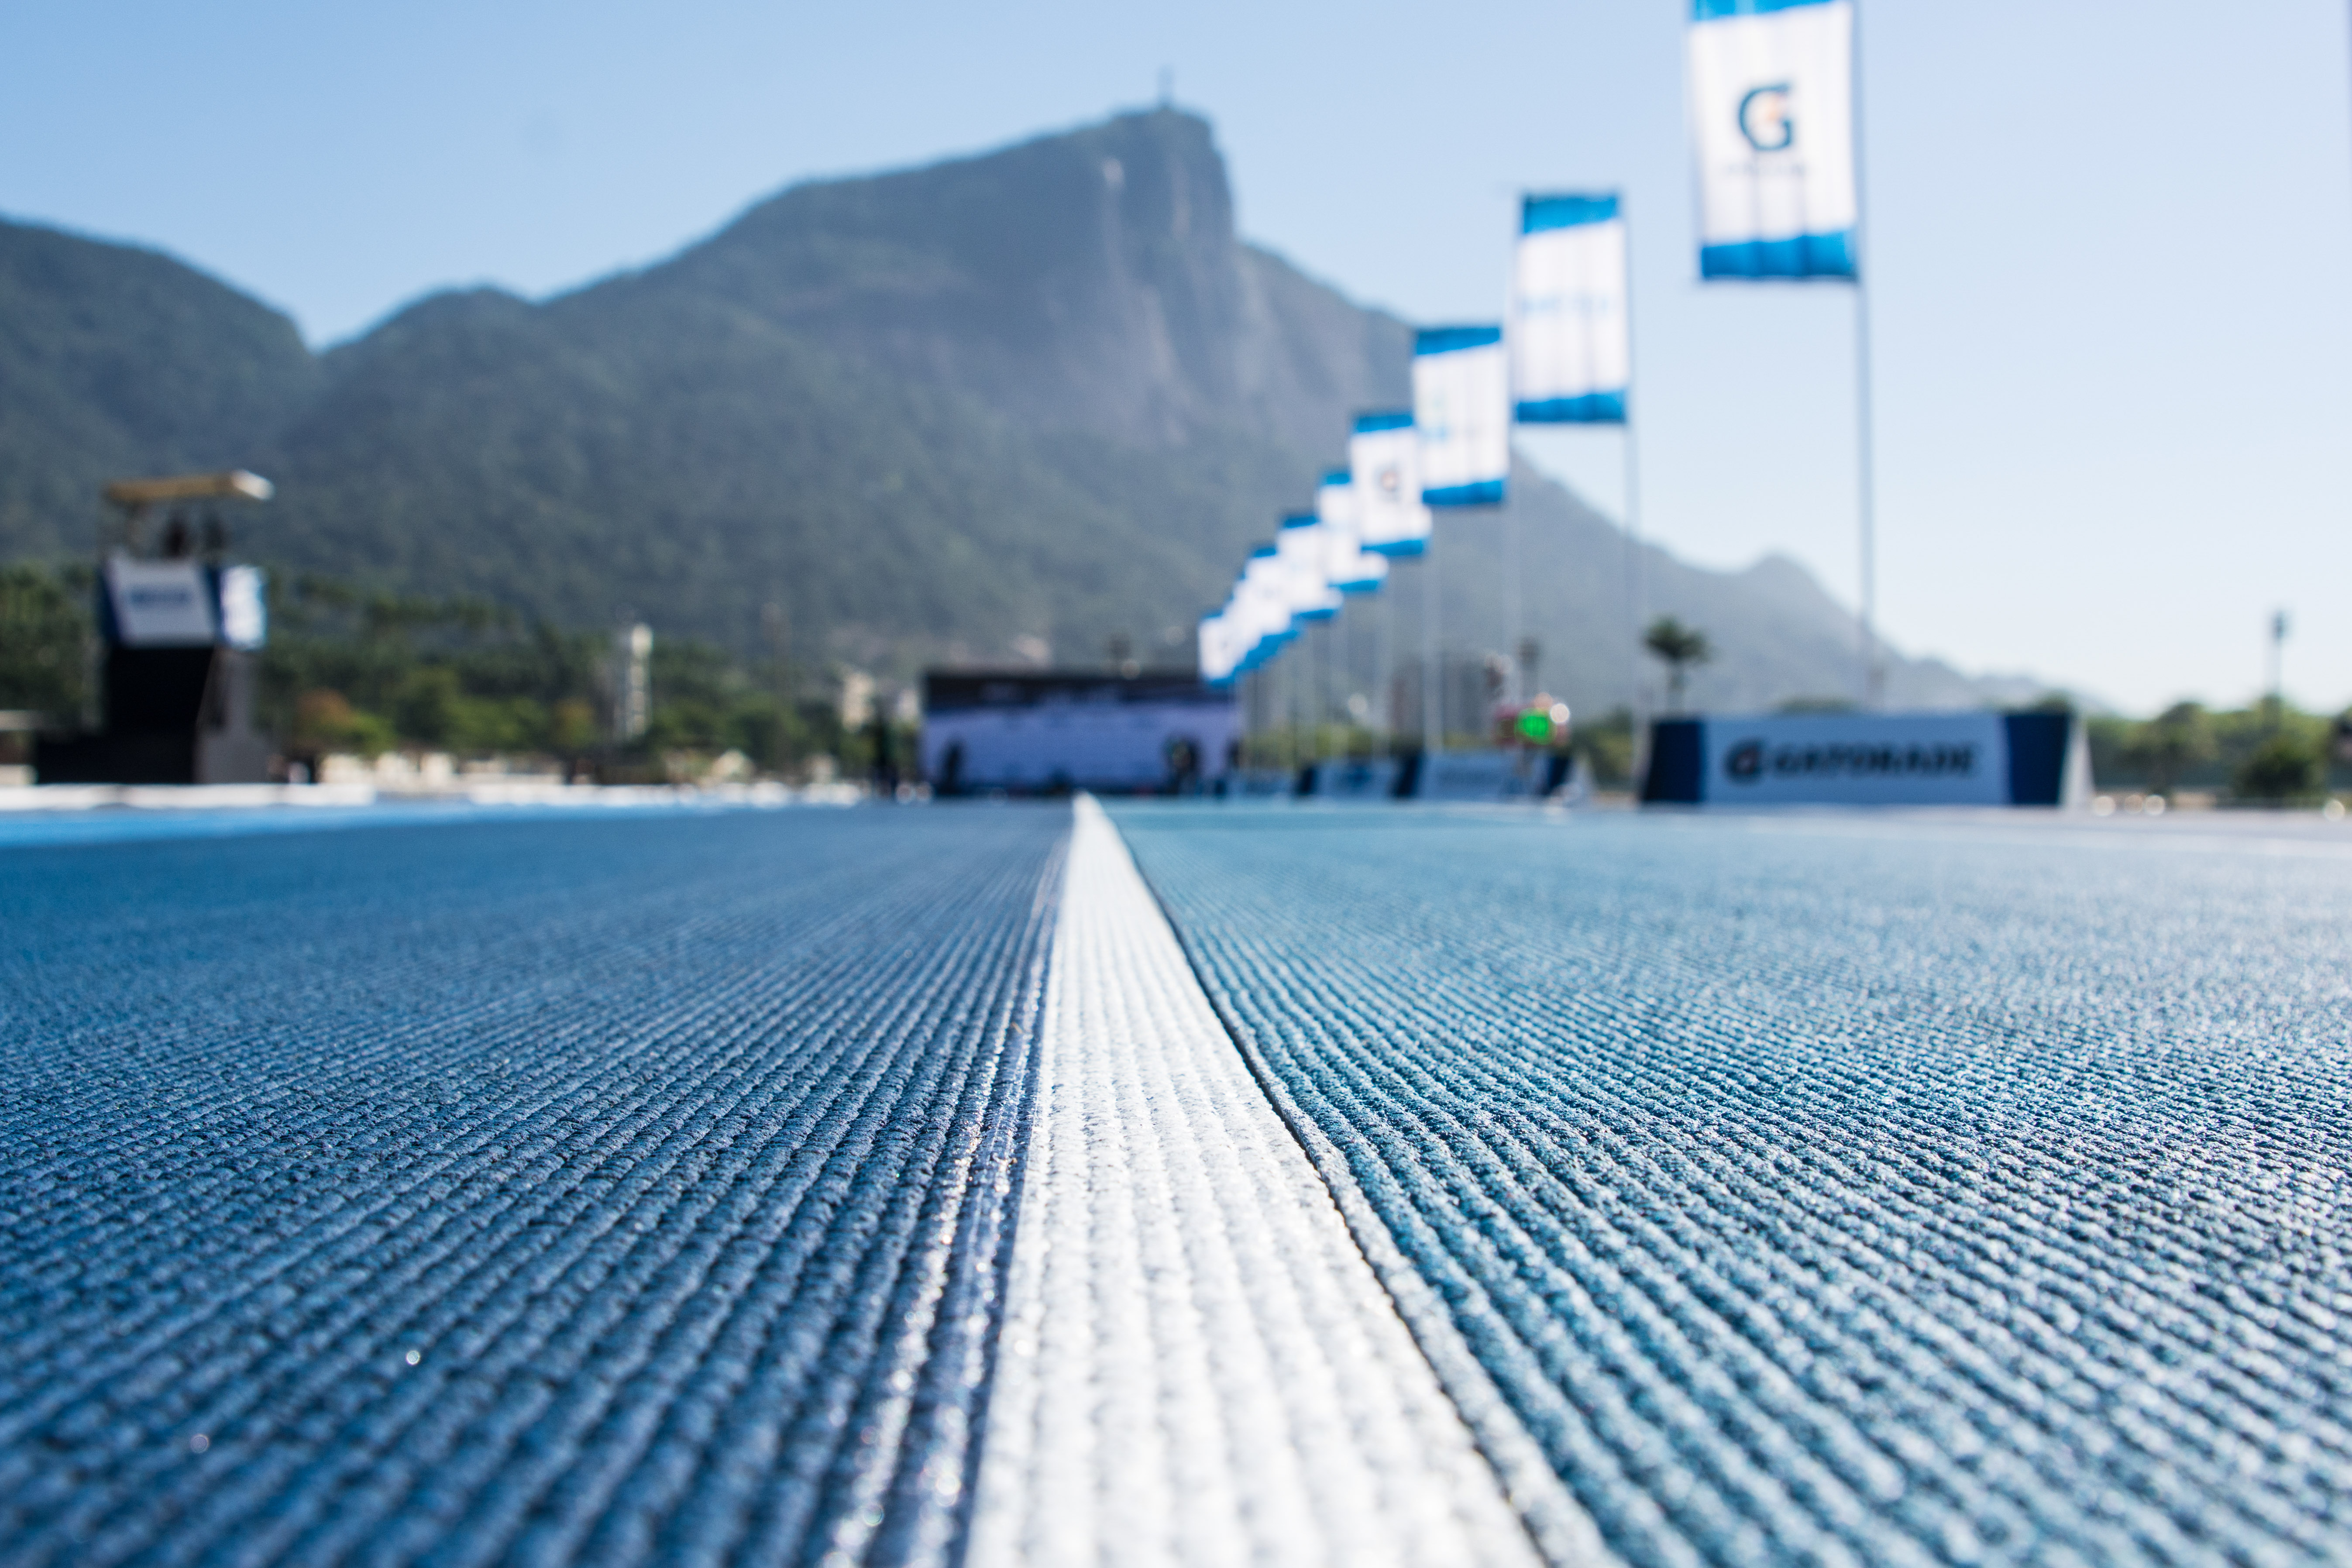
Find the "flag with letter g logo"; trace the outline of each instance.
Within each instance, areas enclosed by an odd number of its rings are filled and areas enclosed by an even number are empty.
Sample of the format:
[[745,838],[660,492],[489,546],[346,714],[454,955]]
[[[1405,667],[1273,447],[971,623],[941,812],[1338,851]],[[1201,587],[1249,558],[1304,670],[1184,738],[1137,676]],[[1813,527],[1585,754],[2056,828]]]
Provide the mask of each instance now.
[[1737,114],[1739,132],[1755,151],[1766,153],[1786,151],[1793,144],[1795,127],[1790,113],[1790,84],[1782,82],[1753,88],[1741,98]]
[[1686,37],[1687,96],[1698,179],[1702,278],[1855,278],[1859,205],[1854,169],[1853,0],[1695,0]]

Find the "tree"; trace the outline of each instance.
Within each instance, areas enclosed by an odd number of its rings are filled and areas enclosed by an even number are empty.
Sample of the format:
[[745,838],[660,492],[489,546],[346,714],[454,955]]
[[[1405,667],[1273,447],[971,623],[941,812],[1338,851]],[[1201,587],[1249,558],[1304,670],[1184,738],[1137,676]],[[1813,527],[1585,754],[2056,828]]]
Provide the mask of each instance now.
[[1672,616],[1661,616],[1652,623],[1643,637],[1645,648],[1667,665],[1669,675],[1669,707],[1672,711],[1681,711],[1689,668],[1710,661],[1715,653],[1706,637],[1695,627],[1686,626]]
[[1632,783],[1634,751],[1633,713],[1622,705],[1612,710],[1596,722],[1580,723],[1575,731],[1575,748],[1595,782],[1604,788],[1622,788]]
[[89,631],[89,581],[22,564],[0,567],[0,709],[31,709],[59,723],[78,720],[84,697],[84,643]]
[[2284,729],[2264,740],[2242,763],[2232,777],[2233,793],[2242,797],[2280,804],[2294,797],[2315,795],[2321,789],[2324,778],[2324,755],[2305,736]]
[[2219,748],[2210,718],[2202,705],[2189,700],[2177,703],[2154,719],[2136,727],[2124,748],[2124,762],[2144,770],[2151,793],[2170,796],[2183,773],[2215,760]]

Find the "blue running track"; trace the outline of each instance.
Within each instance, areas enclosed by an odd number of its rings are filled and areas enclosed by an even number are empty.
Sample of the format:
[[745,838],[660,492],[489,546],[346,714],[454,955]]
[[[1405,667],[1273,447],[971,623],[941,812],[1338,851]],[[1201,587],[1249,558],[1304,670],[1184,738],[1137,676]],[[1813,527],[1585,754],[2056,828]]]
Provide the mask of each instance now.
[[1253,1065],[1337,1187],[1360,1194],[1444,1304],[1422,1336],[1459,1332],[1616,1552],[1628,1563],[2336,1562],[2352,1552],[2352,865],[2340,843],[2283,855],[2215,840],[1876,819],[1570,819],[1365,811],[1189,813],[1139,806],[1114,814]]
[[998,1286],[1064,809],[962,813],[798,812],[441,826],[0,852],[0,1562],[41,1563],[942,1560],[956,1549]]
[[[1151,1562],[1132,1478],[1155,1477],[1161,1539],[1314,1542],[1313,1521],[1215,1520],[1198,1445],[1243,1418],[1213,1378],[1110,1422],[1096,1366],[1265,1368],[1227,1456],[1343,1443],[1373,1364],[1238,1352],[1204,1323],[1336,1323],[1411,1363],[1360,1468],[1423,1541],[1483,1540],[1485,1559],[1584,1561],[1591,1539],[1623,1563],[2352,1563],[2352,844],[1889,816],[1760,818],[1139,805],[1112,813],[1182,950],[1096,820],[1096,903],[1063,899],[1071,813],[1053,806],[554,816],[0,847],[0,1563],[960,1563],[995,1497],[1024,1542],[1092,1541]],[[1090,1467],[991,1487],[991,1395],[1027,1378],[1030,1445]],[[1254,1190],[1363,1289],[1318,1317],[1297,1247],[1270,1247]],[[1411,1432],[1461,1457],[1434,1489],[1404,1487]],[[1157,1127],[1194,1140],[1200,1181],[1158,1174]],[[1178,1036],[1199,1069],[1152,1099]],[[1076,1495],[1099,1533],[1065,1530],[1048,1500]],[[1127,924],[1093,929],[1118,874]]]

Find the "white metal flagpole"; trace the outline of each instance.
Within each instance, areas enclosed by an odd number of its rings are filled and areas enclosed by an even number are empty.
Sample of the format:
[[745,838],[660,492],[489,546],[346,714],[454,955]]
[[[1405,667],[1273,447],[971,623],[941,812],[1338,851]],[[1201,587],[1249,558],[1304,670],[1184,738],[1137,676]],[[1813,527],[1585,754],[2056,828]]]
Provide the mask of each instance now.
[[1860,574],[1860,651],[1863,668],[1864,706],[1876,709],[1883,701],[1885,673],[1875,635],[1874,478],[1870,330],[1866,283],[1858,276],[1854,287],[1855,305],[1858,502]]
[[1352,714],[1349,708],[1353,684],[1353,642],[1348,624],[1347,611],[1344,606],[1333,628],[1337,653],[1336,661],[1339,676],[1335,696],[1337,706],[1334,721],[1343,737],[1349,733]]
[[1639,457],[1635,430],[1630,407],[1622,433],[1624,472],[1624,559],[1627,613],[1626,644],[1631,666],[1629,710],[1633,717],[1638,742],[1645,708],[1642,694],[1643,670],[1642,637],[1643,628],[1645,586],[1641,551],[1641,517],[1639,499]]
[[1375,697],[1375,721],[1386,742],[1390,755],[1394,753],[1396,721],[1393,688],[1394,629],[1400,594],[1385,590],[1380,595],[1384,602],[1376,632],[1372,678],[1378,684]]
[[1871,337],[1867,286],[1868,270],[1862,52],[1862,3],[1854,4],[1852,39],[1853,163],[1854,184],[1854,279],[1856,367],[1857,461],[1860,586],[1860,648],[1864,707],[1880,707],[1884,693],[1884,672],[1875,634],[1874,471]]
[[1329,721],[1331,704],[1330,698],[1337,632],[1337,616],[1324,624],[1319,659],[1317,664],[1311,724],[1311,761],[1323,761],[1326,733]]
[[1523,544],[1521,526],[1517,509],[1507,504],[1504,510],[1506,564],[1507,679],[1506,696],[1514,702],[1523,702],[1529,694],[1519,691],[1519,647],[1524,637],[1524,611],[1521,584],[1523,573]]
[[1422,692],[1423,744],[1424,752],[1433,754],[1444,750],[1444,738],[1440,726],[1442,716],[1438,687],[1439,642],[1438,637],[1439,604],[1436,559],[1433,538],[1423,554],[1423,646]]
[[1626,342],[1628,369],[1622,431],[1625,591],[1628,609],[1627,650],[1631,669],[1629,701],[1634,751],[1638,754],[1645,743],[1645,705],[1642,696],[1644,668],[1642,641],[1644,616],[1645,584],[1641,553],[1641,521],[1638,443],[1634,418],[1637,375],[1634,353],[1633,268],[1630,213],[1620,197],[1624,224]]

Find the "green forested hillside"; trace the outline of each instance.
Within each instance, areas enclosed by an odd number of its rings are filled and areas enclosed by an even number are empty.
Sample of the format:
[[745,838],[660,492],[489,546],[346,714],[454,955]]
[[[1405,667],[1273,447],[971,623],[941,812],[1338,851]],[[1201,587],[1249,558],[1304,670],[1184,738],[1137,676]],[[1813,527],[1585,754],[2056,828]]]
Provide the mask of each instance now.
[[[1407,399],[1411,332],[1237,237],[1225,170],[1204,121],[1160,110],[916,171],[794,187],[666,262],[539,303],[488,289],[434,296],[315,358],[281,315],[163,256],[0,223],[0,559],[57,559],[86,551],[99,483],[125,472],[242,464],[278,481],[278,500],[239,521],[243,554],[385,594],[481,598],[551,625],[591,630],[639,616],[664,634],[765,658],[780,625],[795,669],[844,662],[898,676],[930,662],[1097,658],[1112,637],[1151,657],[1181,656],[1196,616],[1221,600],[1244,556],[1342,455],[1351,413]],[[1523,470],[1508,514],[1446,519],[1434,556],[1449,648],[1502,649],[1504,584],[1517,580],[1549,688],[1589,710],[1623,701],[1632,689],[1623,537],[1562,489]],[[1696,570],[1652,549],[1641,567],[1649,607],[1700,624],[1722,654],[1693,684],[1697,701],[1744,705],[1852,689],[1852,623],[1801,570],[1783,561],[1730,574]],[[1937,664],[1904,663],[1889,680],[1898,701],[1971,702],[1986,690]],[[1365,643],[1403,632],[1423,567],[1399,574],[1407,606],[1351,610]]]
[[288,318],[166,256],[32,226],[0,223],[0,549],[14,559],[85,552],[93,535],[100,484],[130,471],[233,465],[245,459],[314,395],[322,379],[319,367]]

